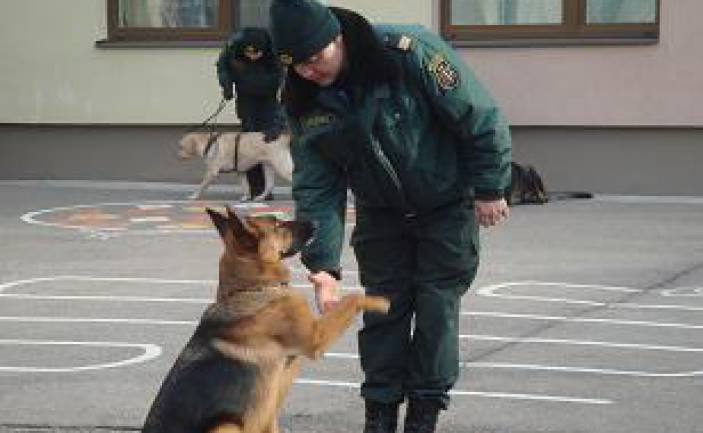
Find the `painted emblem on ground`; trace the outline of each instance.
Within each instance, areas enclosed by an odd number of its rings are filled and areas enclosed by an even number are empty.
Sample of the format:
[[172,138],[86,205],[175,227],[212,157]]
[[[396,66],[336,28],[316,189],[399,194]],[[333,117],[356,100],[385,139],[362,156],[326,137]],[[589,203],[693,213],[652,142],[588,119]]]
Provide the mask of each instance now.
[[[212,224],[204,209],[209,208],[223,210],[226,203],[209,201],[161,201],[159,202],[110,203],[70,206],[39,210],[22,215],[22,220],[31,224],[64,229],[72,229],[87,233],[93,237],[104,238],[126,234],[142,234],[199,233],[212,231]],[[236,211],[250,215],[274,215],[284,218],[293,218],[293,204],[289,202],[275,202],[273,203],[241,203],[229,204]],[[355,211],[350,207],[348,211],[347,222],[353,221]]]

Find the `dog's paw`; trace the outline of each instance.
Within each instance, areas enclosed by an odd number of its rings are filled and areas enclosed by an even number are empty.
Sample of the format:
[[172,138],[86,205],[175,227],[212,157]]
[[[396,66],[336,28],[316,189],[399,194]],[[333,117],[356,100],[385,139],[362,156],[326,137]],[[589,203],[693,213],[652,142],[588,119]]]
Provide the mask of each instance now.
[[384,297],[376,296],[364,296],[362,304],[362,309],[368,311],[372,311],[387,314],[390,309],[390,301]]
[[188,197],[189,200],[199,200],[201,197],[201,195],[196,193],[192,193],[194,194],[190,194]]

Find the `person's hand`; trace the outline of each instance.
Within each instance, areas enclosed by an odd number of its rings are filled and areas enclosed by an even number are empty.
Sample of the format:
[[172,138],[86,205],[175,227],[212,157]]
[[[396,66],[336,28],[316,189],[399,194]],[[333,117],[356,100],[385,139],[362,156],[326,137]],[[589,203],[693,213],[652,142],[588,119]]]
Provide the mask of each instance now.
[[315,292],[315,297],[317,308],[320,313],[325,313],[335,308],[339,302],[338,289],[338,281],[328,273],[324,271],[320,271],[309,275],[308,280],[313,284]]
[[509,208],[505,199],[501,199],[488,201],[480,200],[475,200],[475,214],[478,224],[484,227],[490,227],[505,221],[509,216]]
[[228,101],[232,99],[233,99],[234,95],[233,94],[233,87],[230,85],[222,88],[222,95],[224,99]]

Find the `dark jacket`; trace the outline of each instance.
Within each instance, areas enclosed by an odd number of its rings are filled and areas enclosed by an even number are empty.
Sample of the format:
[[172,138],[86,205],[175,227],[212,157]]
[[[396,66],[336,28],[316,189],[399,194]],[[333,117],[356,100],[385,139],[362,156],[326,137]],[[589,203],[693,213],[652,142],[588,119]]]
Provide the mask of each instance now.
[[358,213],[379,211],[396,213],[400,219],[406,214],[427,214],[446,205],[472,200],[475,195],[485,198],[500,198],[510,179],[511,142],[507,122],[493,100],[468,67],[441,38],[419,26],[385,25],[372,26],[360,16],[344,9],[331,8],[341,23],[349,61],[347,72],[338,85],[321,89],[291,72],[284,93],[284,99],[294,136],[291,148],[294,162],[293,187],[297,217],[316,220],[320,225],[316,239],[303,253],[302,260],[310,270],[338,270],[342,245],[347,187],[353,191]]
[[[272,105],[278,105],[278,91],[281,85],[284,74],[282,67],[278,62],[273,52],[271,39],[266,29],[254,28],[245,28],[232,36],[220,53],[217,63],[217,73],[220,86],[227,91],[235,87],[238,101],[244,100],[248,103],[255,103],[259,106]],[[254,62],[247,59],[244,54],[245,47],[251,44],[263,52],[262,58]]]

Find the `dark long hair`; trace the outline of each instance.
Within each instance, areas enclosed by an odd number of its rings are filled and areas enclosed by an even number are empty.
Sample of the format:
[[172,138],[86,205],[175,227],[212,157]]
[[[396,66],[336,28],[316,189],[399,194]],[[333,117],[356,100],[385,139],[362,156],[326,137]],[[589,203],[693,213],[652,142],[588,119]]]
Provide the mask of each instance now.
[[[376,86],[386,83],[390,84],[402,79],[401,69],[399,64],[377,36],[369,22],[362,16],[350,10],[337,7],[329,7],[340,23],[342,35],[346,49],[347,67],[345,78],[350,86],[355,87],[360,86],[364,89],[364,93]],[[282,95],[283,103],[289,115],[293,117],[301,116],[313,108],[315,98],[320,89],[317,85],[299,76],[293,69],[289,68],[285,86]]]

